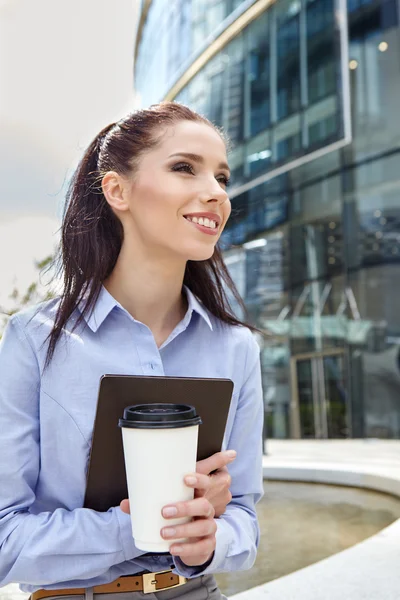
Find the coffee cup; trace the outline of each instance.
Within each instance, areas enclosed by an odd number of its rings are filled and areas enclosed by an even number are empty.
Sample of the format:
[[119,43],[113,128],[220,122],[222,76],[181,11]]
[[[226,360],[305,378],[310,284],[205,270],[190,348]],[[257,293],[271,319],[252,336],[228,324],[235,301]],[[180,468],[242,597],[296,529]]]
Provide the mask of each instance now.
[[196,466],[198,435],[198,428],[202,420],[196,413],[196,409],[190,405],[154,403],[125,407],[123,418],[118,421],[122,431],[124,453],[133,537],[137,548],[149,552],[168,552],[172,543],[180,542],[185,540],[164,540],[161,536],[161,529],[165,526],[172,526],[188,522],[190,518],[165,519],[162,515],[162,507],[181,501],[188,501],[194,499],[194,490],[185,485],[184,480],[185,475],[195,472]]

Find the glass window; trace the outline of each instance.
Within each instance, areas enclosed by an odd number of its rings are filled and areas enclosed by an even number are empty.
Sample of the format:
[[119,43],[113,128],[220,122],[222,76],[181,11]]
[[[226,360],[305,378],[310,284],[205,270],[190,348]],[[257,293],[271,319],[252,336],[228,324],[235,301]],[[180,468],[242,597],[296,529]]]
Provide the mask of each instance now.
[[278,75],[277,98],[277,116],[279,120],[284,118],[299,110],[300,106],[300,13],[301,2],[281,2],[276,5],[277,37],[277,69]]
[[272,152],[270,138],[270,131],[265,131],[248,142],[246,150],[246,173],[252,176],[260,172],[265,171],[268,166],[271,162],[272,156]]
[[231,172],[230,181],[232,186],[238,185],[244,181],[244,150],[243,145],[238,145],[230,151],[228,157],[228,161]]
[[225,229],[227,234],[229,237],[229,244],[236,245],[243,244],[246,240],[248,233],[248,202],[247,200],[248,196],[246,192],[232,199],[232,209],[231,214]]
[[397,298],[400,293],[400,264],[381,265],[351,273],[349,279],[349,289],[352,294],[354,303],[359,313],[358,334],[352,345],[351,361],[353,388],[353,402],[356,406],[356,414],[359,437],[400,438],[400,318],[396,303],[392,298]]
[[282,122],[275,128],[274,136],[276,147],[276,159],[278,162],[287,159],[288,157],[292,157],[298,153],[301,147],[301,121],[299,115],[295,115]]
[[208,106],[207,113],[208,118],[215,124],[220,127],[223,123],[223,91],[224,77],[223,72],[219,72],[209,78],[208,86],[209,86]]
[[227,57],[227,72],[225,90],[226,118],[224,126],[229,136],[233,143],[239,142],[243,139],[244,131],[244,95],[245,73],[244,44],[244,37],[241,33],[235,40],[228,45],[225,54]]
[[332,25],[334,18],[335,4],[335,0],[308,0],[307,3],[306,13],[307,19],[307,35],[309,39],[321,33],[326,33],[327,30],[332,31]]
[[270,125],[270,72],[271,66],[270,62],[269,41],[269,21],[268,12],[265,12],[262,16],[249,26],[247,33],[247,37],[249,46],[247,75],[249,82],[249,86],[250,104],[249,108],[250,114],[250,136],[254,136],[265,129]]

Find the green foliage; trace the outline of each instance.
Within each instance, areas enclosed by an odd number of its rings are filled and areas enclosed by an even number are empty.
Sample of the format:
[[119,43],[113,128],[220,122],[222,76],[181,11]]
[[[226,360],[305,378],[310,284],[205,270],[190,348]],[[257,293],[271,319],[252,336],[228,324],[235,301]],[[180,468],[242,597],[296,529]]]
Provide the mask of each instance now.
[[50,267],[53,261],[54,256],[50,255],[40,261],[35,261],[35,267],[38,272],[37,280],[31,283],[25,292],[22,293],[15,287],[9,295],[9,301],[7,306],[0,306],[0,339],[8,320],[11,316],[25,307],[49,300],[55,297],[54,291],[49,287],[44,288],[40,284],[40,273]]

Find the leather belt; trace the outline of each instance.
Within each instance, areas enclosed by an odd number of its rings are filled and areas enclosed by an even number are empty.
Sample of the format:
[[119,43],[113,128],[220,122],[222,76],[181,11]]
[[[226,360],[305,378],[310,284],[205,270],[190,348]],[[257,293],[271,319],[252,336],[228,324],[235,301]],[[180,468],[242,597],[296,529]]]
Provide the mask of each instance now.
[[[187,582],[187,578],[174,574],[170,569],[166,571],[147,573],[141,575],[121,577],[113,582],[93,587],[93,594],[104,594],[111,593],[140,591],[146,594],[181,586]],[[71,589],[49,590],[38,590],[32,594],[30,600],[39,600],[54,596],[85,595],[85,588],[73,588]]]

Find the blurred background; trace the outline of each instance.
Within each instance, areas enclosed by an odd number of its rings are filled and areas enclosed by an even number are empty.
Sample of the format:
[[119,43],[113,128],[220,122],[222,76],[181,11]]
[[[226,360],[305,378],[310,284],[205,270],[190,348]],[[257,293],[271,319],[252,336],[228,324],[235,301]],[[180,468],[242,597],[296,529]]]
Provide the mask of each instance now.
[[227,264],[245,302],[250,320],[268,334],[260,339],[264,382],[265,439],[400,438],[400,314],[396,307],[400,289],[400,123],[397,106],[400,95],[400,0],[117,0],[0,0],[0,140],[2,192],[0,196],[0,306],[6,312],[41,295],[41,291],[22,296],[38,274],[36,263],[51,255],[57,242],[66,184],[86,145],[102,127],[133,109],[169,98],[185,103],[225,128],[234,146],[229,157],[233,175],[230,193],[234,212],[222,240]]
[[341,438],[400,438],[400,314],[397,308],[400,280],[400,180],[400,124],[396,102],[400,92],[399,29],[399,0],[173,0],[142,1],[135,45],[135,90],[144,106],[164,98],[178,100],[203,113],[227,131],[234,145],[229,159],[233,173],[230,193],[234,211],[223,238],[226,261],[244,299],[251,321],[270,335],[262,340],[266,437],[316,439]]

